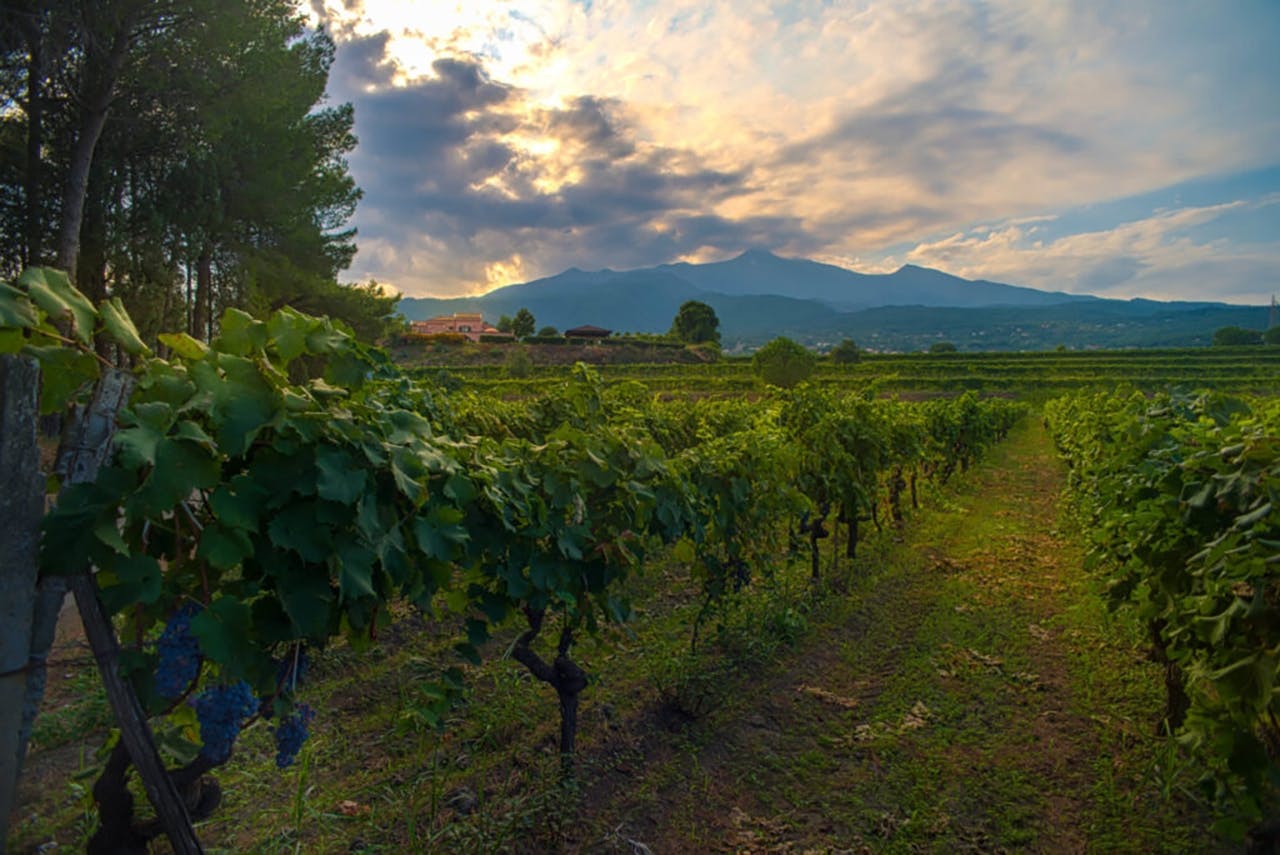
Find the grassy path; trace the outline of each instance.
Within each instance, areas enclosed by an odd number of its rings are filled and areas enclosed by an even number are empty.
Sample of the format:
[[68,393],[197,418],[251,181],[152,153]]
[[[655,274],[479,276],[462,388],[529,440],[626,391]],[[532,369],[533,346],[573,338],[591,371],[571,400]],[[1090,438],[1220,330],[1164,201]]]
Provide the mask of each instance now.
[[1057,530],[1061,470],[1042,428],[1028,423],[950,495],[948,507],[921,514],[865,575],[845,604],[778,667],[655,757],[632,780],[615,784],[613,794],[591,799],[582,849],[627,851],[636,840],[656,852],[724,851],[1181,852],[1216,848],[1196,830],[1205,824],[1176,794],[1188,786],[1152,734],[1160,700],[1158,677],[1142,659],[1140,642],[1112,624],[1081,572],[1081,548]]

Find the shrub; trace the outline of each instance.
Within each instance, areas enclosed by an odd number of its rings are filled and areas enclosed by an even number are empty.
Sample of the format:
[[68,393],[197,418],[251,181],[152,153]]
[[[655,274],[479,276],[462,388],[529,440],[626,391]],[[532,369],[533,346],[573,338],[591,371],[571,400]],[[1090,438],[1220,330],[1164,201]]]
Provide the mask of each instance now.
[[766,383],[788,389],[807,379],[812,374],[815,363],[814,354],[800,344],[786,337],[778,337],[769,342],[756,352],[752,361],[753,369]]
[[854,341],[850,339],[844,339],[841,343],[831,350],[830,357],[834,362],[844,364],[850,364],[858,362],[861,354],[859,349]]
[[467,336],[461,333],[447,332],[426,334],[422,333],[409,332],[401,336],[401,342],[405,344],[433,345],[461,345],[468,342]]
[[532,358],[524,347],[516,347],[511,350],[505,361],[505,370],[508,377],[515,379],[524,379],[531,375],[534,367]]
[[1260,331],[1233,326],[1225,326],[1215,330],[1212,340],[1213,346],[1250,346],[1263,344],[1264,334]]

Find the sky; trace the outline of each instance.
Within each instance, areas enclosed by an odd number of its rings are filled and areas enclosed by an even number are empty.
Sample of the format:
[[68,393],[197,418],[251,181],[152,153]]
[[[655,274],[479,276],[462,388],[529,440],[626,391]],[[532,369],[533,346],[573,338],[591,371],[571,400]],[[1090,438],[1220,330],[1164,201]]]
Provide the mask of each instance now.
[[310,0],[310,15],[337,43],[328,99],[354,103],[359,145],[349,158],[352,175],[365,192],[355,217],[359,249],[349,277],[375,280],[408,296],[462,296],[558,273],[568,267],[628,269],[678,261],[715,261],[758,248],[869,272],[890,272],[909,262],[962,276],[1100,296],[1266,303],[1280,288],[1280,10],[1278,0],[1093,0],[825,0],[696,2],[692,0],[430,0]]

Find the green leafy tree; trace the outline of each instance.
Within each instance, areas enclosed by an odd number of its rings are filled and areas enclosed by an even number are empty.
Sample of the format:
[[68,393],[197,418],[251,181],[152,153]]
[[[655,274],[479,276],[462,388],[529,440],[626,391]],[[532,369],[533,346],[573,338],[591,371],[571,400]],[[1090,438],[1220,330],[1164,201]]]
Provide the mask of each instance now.
[[860,359],[861,353],[855,342],[850,339],[844,339],[841,343],[834,348],[830,353],[831,359],[835,362],[845,364],[857,363]]
[[544,326],[537,331],[537,335],[540,337],[554,337],[559,335],[559,332],[556,327],[548,325],[549,326]]
[[344,284],[329,281],[317,283],[315,288],[304,292],[289,301],[291,307],[306,314],[340,319],[348,325],[357,338],[369,342],[381,341],[406,329],[406,321],[394,312],[401,295],[386,293],[380,285],[373,281],[361,284]]
[[1264,332],[1263,337],[1264,343],[1270,345],[1280,345],[1280,325],[1277,325],[1270,328]]
[[507,333],[511,333],[513,326],[513,319],[509,316],[503,313],[500,317],[495,326],[500,332]]
[[786,337],[778,337],[769,342],[756,352],[752,362],[754,371],[768,384],[785,388],[790,388],[807,379],[811,375],[815,365],[816,359],[813,353],[798,343]]
[[367,288],[337,291],[337,274],[348,266],[356,247],[348,223],[360,194],[347,170],[345,155],[355,146],[351,105],[322,105],[335,46],[325,33],[308,29],[292,0],[67,0],[10,4],[0,11],[0,81],[13,107],[0,118],[0,225],[0,263],[8,273],[56,258],[92,300],[119,295],[146,339],[179,325],[203,340],[213,335],[220,310],[233,305],[261,316],[286,305],[324,303],[359,331],[366,313],[388,314]]
[[1212,340],[1213,346],[1248,346],[1263,344],[1263,333],[1255,330],[1233,326],[1226,326],[1215,330]]
[[521,307],[516,314],[511,320],[511,331],[517,338],[522,339],[527,337],[533,334],[536,328],[536,321],[534,316],[527,308]]
[[957,352],[957,347],[954,343],[947,341],[940,341],[932,344],[929,348],[929,352],[936,354]]
[[704,302],[689,300],[681,305],[673,321],[670,334],[681,341],[693,344],[720,341],[719,320],[713,308]]

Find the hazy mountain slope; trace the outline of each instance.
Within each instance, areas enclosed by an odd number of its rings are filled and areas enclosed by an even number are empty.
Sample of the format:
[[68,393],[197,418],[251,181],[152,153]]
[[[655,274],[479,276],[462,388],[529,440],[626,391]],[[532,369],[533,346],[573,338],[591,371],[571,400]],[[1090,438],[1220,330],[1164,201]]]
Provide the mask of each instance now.
[[[1048,349],[1063,345],[1072,348],[1103,347],[1172,347],[1209,345],[1214,330],[1226,325],[1263,329],[1268,321],[1267,308],[1195,303],[1164,303],[1142,300],[1128,301],[1098,300],[1041,307],[940,308],[936,307],[885,307],[832,316],[827,324],[800,337],[809,343],[832,342],[848,337],[864,346],[882,350],[908,351],[926,348],[935,341],[949,340],[963,350],[1027,350]],[[757,343],[744,336],[746,343]]]
[[699,265],[682,263],[629,271],[569,269],[555,276],[501,288],[479,297],[449,299],[407,298],[399,308],[409,320],[456,312],[482,312],[491,323],[526,306],[534,315],[539,326],[552,325],[561,330],[587,323],[620,332],[667,332],[681,303],[689,299],[701,299],[716,308],[725,345],[753,344],[784,334],[810,344],[831,343],[847,336],[866,346],[897,350],[916,349],[945,338],[965,349],[1037,349],[1065,344],[1070,347],[1106,346],[1111,347],[1207,344],[1215,328],[1232,324],[1262,329],[1267,325],[1266,309],[1207,303],[1168,303],[1146,300],[1121,301],[1038,290],[982,280],[966,280],[935,270],[908,265],[891,274],[863,274],[807,260],[782,258],[764,251],[751,251],[727,261]]
[[513,315],[523,306],[534,314],[539,327],[550,325],[560,329],[589,324],[617,331],[644,332],[666,332],[682,302],[700,296],[700,292],[686,281],[665,273],[643,271],[601,274],[568,271],[558,276],[495,290],[481,297],[448,299],[407,298],[400,303],[400,312],[412,321],[443,314],[480,311],[491,324],[504,314]]
[[931,269],[908,265],[891,274],[862,274],[839,267],[802,259],[783,258],[764,251],[752,250],[727,261],[696,265],[684,263],[656,268],[670,271],[705,291],[734,295],[779,294],[801,299],[820,300],[840,309],[851,310],[887,305],[963,306],[1002,305],[1042,305],[1095,298],[983,281],[972,281]]

